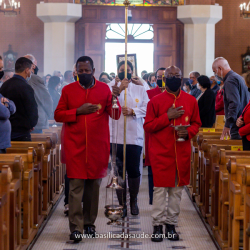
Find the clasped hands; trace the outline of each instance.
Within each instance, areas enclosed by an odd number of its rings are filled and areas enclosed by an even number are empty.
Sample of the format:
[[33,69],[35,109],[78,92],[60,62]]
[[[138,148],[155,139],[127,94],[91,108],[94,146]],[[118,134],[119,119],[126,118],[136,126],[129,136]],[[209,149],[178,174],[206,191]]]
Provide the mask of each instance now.
[[[169,120],[178,118],[184,114],[185,112],[185,110],[181,109],[184,107],[182,106],[175,108],[174,104],[172,107],[168,109],[167,113],[168,117]],[[186,139],[188,136],[188,132],[186,128],[185,130],[177,131],[177,134],[179,137],[180,138]]]

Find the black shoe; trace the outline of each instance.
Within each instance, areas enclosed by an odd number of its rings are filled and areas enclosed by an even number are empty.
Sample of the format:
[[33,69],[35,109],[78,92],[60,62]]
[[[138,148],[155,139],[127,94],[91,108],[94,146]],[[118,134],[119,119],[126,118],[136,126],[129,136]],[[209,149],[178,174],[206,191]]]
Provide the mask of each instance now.
[[96,234],[95,228],[92,226],[87,226],[85,229],[85,234],[88,235],[89,238],[95,238]]
[[80,231],[73,231],[73,233],[71,233],[70,238],[70,240],[75,240],[73,241],[78,242],[82,241],[82,235]]
[[139,190],[140,184],[140,176],[136,178],[128,178],[128,182],[130,195],[130,202],[131,214],[133,215],[137,215],[139,214],[139,210],[137,202],[137,198]]
[[128,217],[127,216],[127,206],[125,204],[123,207],[123,214],[122,218]]
[[154,229],[153,234],[151,238],[151,241],[156,242],[162,242],[163,240],[163,229],[162,225],[157,225],[159,226],[154,226]]
[[168,237],[168,239],[173,241],[177,241],[179,240],[179,236],[175,229],[175,225],[166,224],[166,230],[165,234],[167,239]]

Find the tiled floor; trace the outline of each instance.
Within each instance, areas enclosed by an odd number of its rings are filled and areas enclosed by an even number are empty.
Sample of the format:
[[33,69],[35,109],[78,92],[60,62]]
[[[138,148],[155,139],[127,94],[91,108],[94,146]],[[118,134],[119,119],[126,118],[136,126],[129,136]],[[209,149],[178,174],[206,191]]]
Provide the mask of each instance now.
[[[160,249],[174,249],[207,250],[217,250],[187,194],[184,189],[182,196],[181,211],[177,232],[180,232],[180,241],[176,242],[172,242],[166,239],[160,243],[154,243],[149,239],[132,239],[133,242],[139,242],[140,245],[129,245],[129,249],[155,250]],[[121,249],[121,243],[110,239],[86,239],[82,242],[78,244],[73,244],[67,243],[69,236],[68,218],[64,217],[63,210],[63,199],[62,199],[47,224],[45,228],[32,249],[37,250],[69,250],[67,249],[102,250],[111,248],[114,249]],[[130,219],[131,222],[140,222],[129,226],[131,227],[139,229],[133,233],[138,233],[152,234],[151,215],[151,207],[148,203],[147,171],[144,168],[144,174],[139,196],[140,218]],[[112,227],[107,225],[108,219],[104,216],[105,194],[105,187],[107,184],[107,177],[102,182],[102,186],[100,194],[99,213],[96,223],[97,233],[102,234],[107,234],[108,232],[122,230],[119,228]]]

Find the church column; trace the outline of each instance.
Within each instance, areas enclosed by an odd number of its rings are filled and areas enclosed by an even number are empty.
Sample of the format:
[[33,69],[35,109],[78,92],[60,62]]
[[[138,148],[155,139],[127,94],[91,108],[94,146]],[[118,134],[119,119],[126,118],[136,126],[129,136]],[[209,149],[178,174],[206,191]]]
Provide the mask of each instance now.
[[215,24],[222,19],[222,6],[214,5],[185,5],[183,6],[178,6],[177,17],[180,21],[184,23],[184,77],[189,77],[189,72],[194,70],[206,75],[210,77],[213,74],[212,69],[212,65],[215,55]]
[[37,6],[37,17],[44,22],[44,74],[51,74],[55,70],[59,70],[63,74],[67,70],[72,70],[72,67],[75,62],[74,58],[75,50],[75,23],[78,19],[82,17],[82,5],[78,4],[68,3],[38,3]]

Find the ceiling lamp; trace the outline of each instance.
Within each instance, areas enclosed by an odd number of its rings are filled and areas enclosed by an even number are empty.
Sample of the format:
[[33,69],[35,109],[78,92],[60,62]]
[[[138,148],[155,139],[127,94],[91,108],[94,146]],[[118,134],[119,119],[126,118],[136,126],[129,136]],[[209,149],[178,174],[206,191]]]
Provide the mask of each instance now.
[[240,4],[240,16],[244,18],[250,18],[250,9],[249,11],[250,5],[250,1],[247,5],[246,3]]
[[4,12],[5,15],[18,15],[16,14],[20,13],[20,2],[16,2],[15,0],[0,0],[0,12]]

